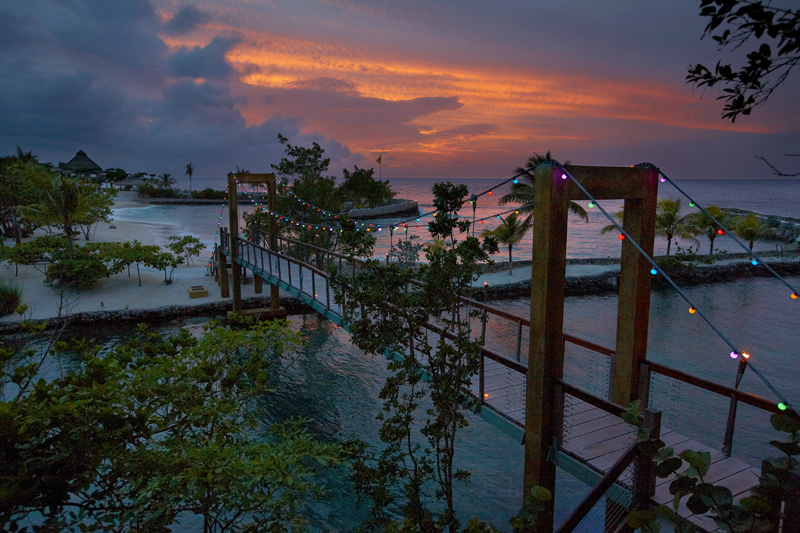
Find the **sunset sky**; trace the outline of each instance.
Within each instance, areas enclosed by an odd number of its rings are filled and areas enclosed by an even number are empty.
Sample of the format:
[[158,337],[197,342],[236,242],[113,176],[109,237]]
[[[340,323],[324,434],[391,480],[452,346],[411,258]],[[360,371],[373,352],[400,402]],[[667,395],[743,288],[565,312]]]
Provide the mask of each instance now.
[[767,178],[771,171],[754,156],[762,155],[790,169],[797,162],[782,154],[800,152],[800,72],[795,72],[766,105],[733,124],[722,119],[718,88],[701,91],[684,82],[689,64],[741,60],[702,36],[704,25],[697,0],[534,1],[440,0],[211,0],[195,2],[164,0],[0,0],[0,155],[31,149],[43,161],[66,162],[81,148],[101,166],[182,176],[186,162],[193,161],[198,177],[222,176],[236,167],[265,172],[283,156],[278,131],[300,146],[317,140],[331,158],[331,174],[340,174],[343,167],[371,167],[383,152],[383,177],[505,177],[533,152],[552,150],[555,158],[590,165],[628,165],[649,160],[676,178]]

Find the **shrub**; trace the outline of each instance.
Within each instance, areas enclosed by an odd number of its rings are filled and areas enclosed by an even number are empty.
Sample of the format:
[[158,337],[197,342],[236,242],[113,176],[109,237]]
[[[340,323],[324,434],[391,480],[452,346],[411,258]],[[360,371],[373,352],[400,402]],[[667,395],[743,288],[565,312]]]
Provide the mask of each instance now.
[[227,195],[226,191],[216,190],[209,187],[204,189],[200,191],[191,191],[192,198],[197,199],[220,200],[226,199]]
[[14,312],[21,303],[22,289],[20,284],[0,281],[0,316],[5,316]]
[[170,188],[161,187],[150,184],[143,184],[145,185],[140,185],[138,190],[141,195],[145,195],[152,198],[180,198],[181,195],[177,191]]

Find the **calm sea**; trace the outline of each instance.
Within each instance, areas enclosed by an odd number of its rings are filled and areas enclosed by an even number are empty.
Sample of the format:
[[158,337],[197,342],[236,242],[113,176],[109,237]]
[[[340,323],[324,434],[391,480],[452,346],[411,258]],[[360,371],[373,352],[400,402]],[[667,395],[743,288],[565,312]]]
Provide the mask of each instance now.
[[[676,180],[677,184],[701,206],[733,207],[765,213],[800,218],[800,180]],[[191,233],[209,244],[213,243],[219,222],[227,227],[228,213],[222,206],[147,206],[139,208],[118,209],[115,218],[174,224],[177,231]],[[590,209],[587,202],[580,202],[589,213],[589,223],[571,216],[568,239],[568,257],[619,257],[621,244],[614,232],[601,236],[599,231],[609,223],[598,209]],[[398,197],[416,200],[422,213],[433,211],[431,187],[438,181],[450,181],[456,184],[464,183],[469,187],[470,193],[480,193],[502,182],[504,178],[473,178],[443,180],[431,178],[395,178],[389,180]],[[406,230],[396,231],[391,238],[386,227],[400,219],[372,220],[372,232],[381,224],[381,231],[375,233],[378,239],[375,250],[375,257],[384,257],[390,246],[390,239],[394,242],[402,235],[417,236],[420,242],[429,242],[426,228],[428,219],[422,218],[418,224],[416,220],[408,221]],[[492,196],[485,195],[480,198],[474,213],[476,221],[486,218],[484,222],[476,222],[476,232],[494,228],[499,222],[495,216],[515,206],[498,206],[498,199],[510,190],[510,184],[494,190]],[[531,259],[532,232],[513,248],[514,259]],[[225,188],[224,180],[213,178],[193,178],[194,189],[208,187]],[[715,250],[734,252],[743,251],[725,235],[715,240]],[[679,198],[680,194],[668,183],[662,183],[659,192],[660,197]],[[600,204],[611,214],[622,208],[622,201],[607,201]],[[659,237],[655,246],[656,254],[666,254],[666,242]],[[775,242],[756,243],[756,250],[775,249]],[[459,214],[471,219],[473,215],[472,207],[467,205]],[[701,252],[707,253],[708,242],[701,238]],[[688,200],[684,200],[685,212],[689,213]],[[507,258],[507,250],[502,250],[501,260]]]

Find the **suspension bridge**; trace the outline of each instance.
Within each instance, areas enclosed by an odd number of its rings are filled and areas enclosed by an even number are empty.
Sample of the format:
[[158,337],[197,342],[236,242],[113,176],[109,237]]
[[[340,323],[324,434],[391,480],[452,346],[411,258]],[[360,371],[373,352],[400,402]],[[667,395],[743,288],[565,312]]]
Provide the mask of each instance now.
[[[620,419],[626,403],[637,398],[642,404],[641,426],[679,453],[684,449],[711,453],[711,466],[704,480],[729,489],[737,502],[757,483],[762,470],[732,457],[739,402],[769,413],[786,412],[784,405],[647,360],[646,353],[651,267],[646,258],[652,256],[655,207],[659,173],[655,168],[570,167],[570,182],[560,166],[537,168],[531,308],[530,317],[518,316],[473,298],[461,298],[462,305],[479,311],[480,317],[471,319],[473,334],[484,338],[479,371],[472,388],[477,414],[526,446],[525,472],[526,490],[535,483],[554,489],[556,466],[594,488],[558,531],[586,528],[592,509],[603,506],[605,531],[625,531],[624,519],[630,511],[658,504],[672,505],[669,483],[673,478],[656,479],[651,456],[637,447],[637,427]],[[619,229],[629,242],[623,242],[616,347],[608,348],[563,332],[563,313],[567,200],[588,194],[594,200],[625,199],[625,224]],[[336,302],[329,281],[332,264],[338,272],[356,278],[364,263],[336,252],[277,235],[273,226],[269,232],[251,231],[248,239],[239,237],[235,193],[231,196],[230,231],[220,227],[219,243],[212,261],[212,271],[219,281],[222,295],[227,297],[232,280],[234,311],[241,308],[239,285],[243,269],[252,272],[259,293],[262,280],[271,286],[271,307],[277,311],[278,289],[284,290],[335,323],[346,328],[348,324],[343,307]],[[675,383],[723,398],[729,404],[727,422],[717,450],[661,425],[661,410],[669,395],[663,392]],[[564,358],[591,363],[600,370],[602,386],[591,391],[564,378]],[[717,528],[710,514],[697,515],[682,504],[675,514],[710,532]],[[254,180],[271,180],[270,211],[275,211],[274,175],[252,175]],[[448,334],[432,322],[428,328],[435,336]],[[229,174],[229,191],[237,188]]]

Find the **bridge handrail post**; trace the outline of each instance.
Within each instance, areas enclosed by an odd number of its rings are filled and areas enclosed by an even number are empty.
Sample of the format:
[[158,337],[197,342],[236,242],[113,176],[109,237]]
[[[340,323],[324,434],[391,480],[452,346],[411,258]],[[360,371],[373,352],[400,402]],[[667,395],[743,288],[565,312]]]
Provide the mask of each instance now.
[[554,403],[553,407],[554,411],[553,424],[553,434],[554,446],[558,449],[562,448],[563,442],[564,414],[565,412],[565,395],[564,390],[561,384],[557,383],[554,386]]
[[[634,475],[634,486],[632,492],[632,504],[642,503],[655,495],[656,482],[653,458],[655,454],[655,451],[645,453],[640,450],[635,464]],[[650,409],[646,409],[643,418],[642,429],[649,430],[649,440],[655,440],[660,439],[662,414],[661,410]]]
[[522,329],[523,325],[522,320],[519,320],[517,329],[516,348],[516,361],[519,362],[521,358],[521,351]]
[[300,292],[302,295],[303,291],[303,276],[302,272],[303,272],[302,262],[298,262],[299,276],[299,286]]
[[640,361],[639,383],[638,388],[638,398],[640,401],[641,408],[646,409],[649,407],[649,398],[652,372],[650,364],[645,360]]
[[315,285],[315,274],[313,270],[311,270],[312,293],[312,296],[315,301],[317,297]]
[[726,425],[725,435],[722,448],[722,452],[728,457],[731,456],[737,409],[738,405],[738,396],[734,393],[730,393],[730,399],[729,410]]

